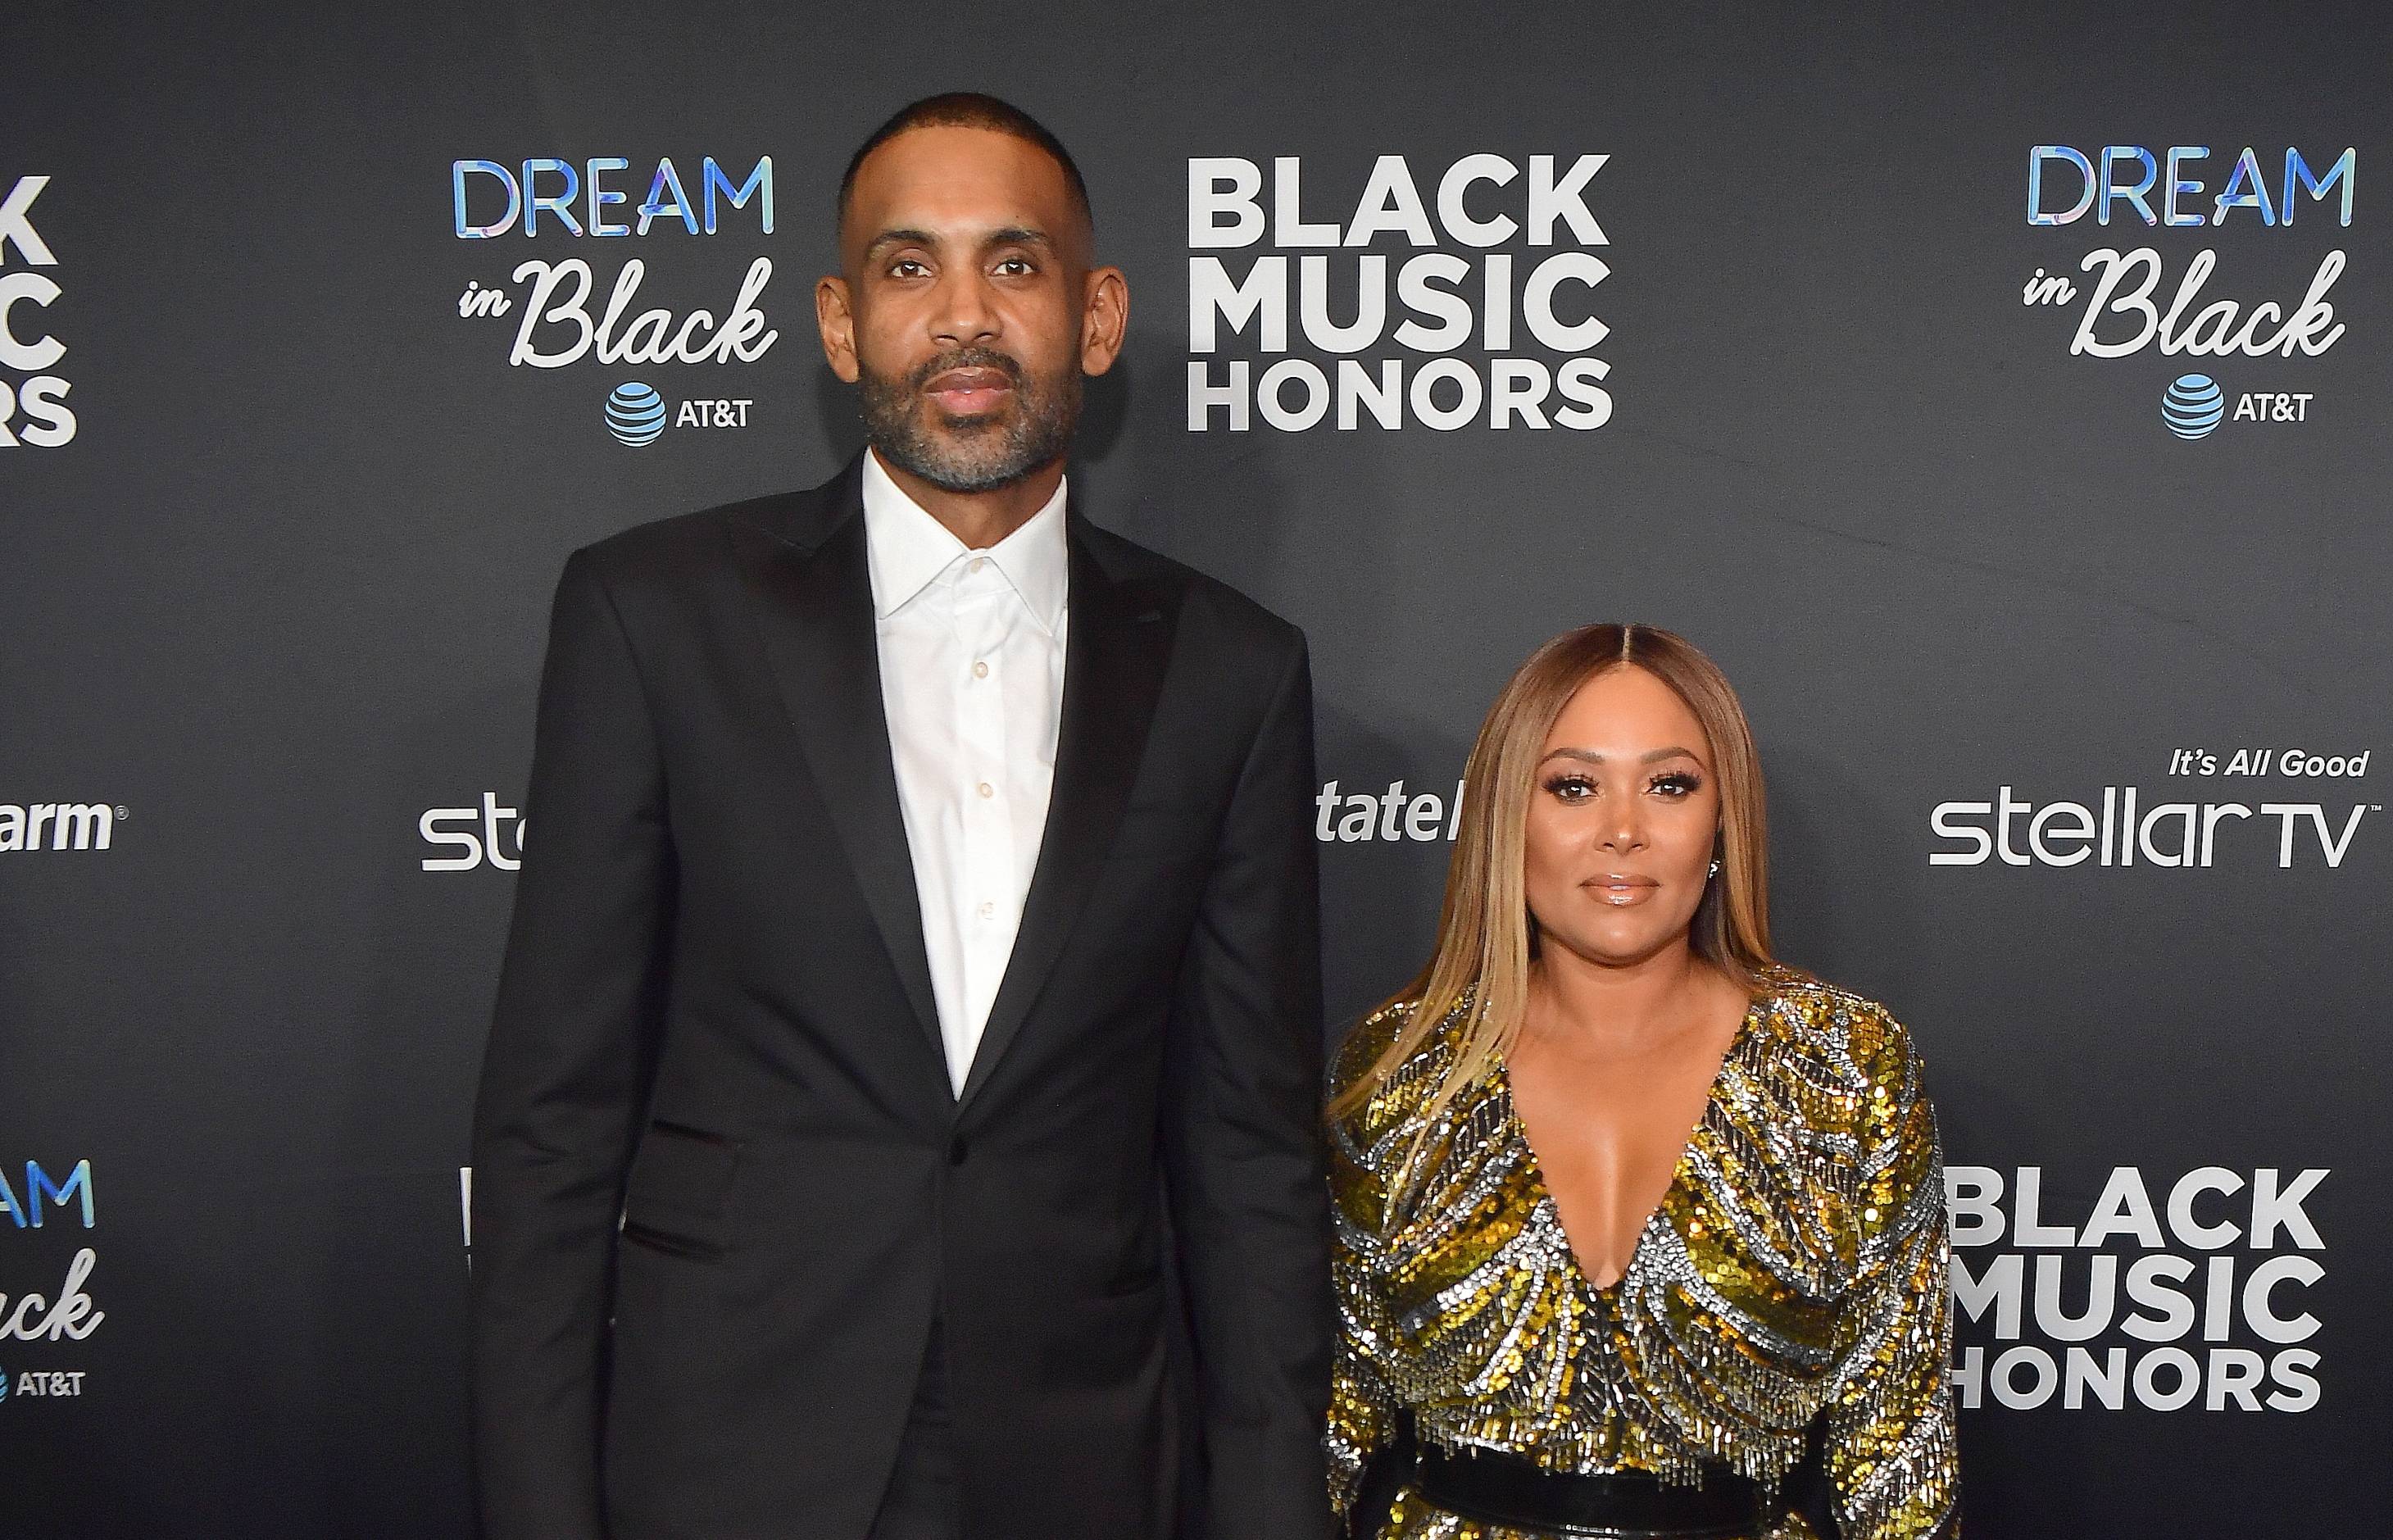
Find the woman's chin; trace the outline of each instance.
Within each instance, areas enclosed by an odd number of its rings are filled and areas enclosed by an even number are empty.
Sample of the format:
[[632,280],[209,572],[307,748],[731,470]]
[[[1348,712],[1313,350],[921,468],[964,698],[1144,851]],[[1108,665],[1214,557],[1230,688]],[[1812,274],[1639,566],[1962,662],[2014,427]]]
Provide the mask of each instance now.
[[1565,932],[1543,927],[1542,939],[1558,945],[1584,962],[1595,967],[1628,970],[1649,964],[1657,958],[1683,949],[1688,940],[1688,928],[1645,923],[1589,924]]

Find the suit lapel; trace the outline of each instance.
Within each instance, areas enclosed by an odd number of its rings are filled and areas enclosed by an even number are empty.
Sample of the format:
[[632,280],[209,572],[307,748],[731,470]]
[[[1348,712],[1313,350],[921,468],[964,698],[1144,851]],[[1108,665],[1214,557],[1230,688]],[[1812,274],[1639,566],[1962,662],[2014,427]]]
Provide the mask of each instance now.
[[740,541],[751,584],[759,598],[765,649],[787,712],[837,835],[919,1024],[935,1053],[944,1059],[910,855],[899,803],[883,697],[857,465],[827,489],[827,529],[810,548],[787,535],[748,531]]
[[1170,654],[1173,617],[1157,586],[1110,576],[1092,552],[1086,529],[1076,515],[1069,517],[1068,632],[1055,772],[1040,849],[1015,942],[960,1100],[970,1103],[1020,1030],[1096,881],[1137,776]]

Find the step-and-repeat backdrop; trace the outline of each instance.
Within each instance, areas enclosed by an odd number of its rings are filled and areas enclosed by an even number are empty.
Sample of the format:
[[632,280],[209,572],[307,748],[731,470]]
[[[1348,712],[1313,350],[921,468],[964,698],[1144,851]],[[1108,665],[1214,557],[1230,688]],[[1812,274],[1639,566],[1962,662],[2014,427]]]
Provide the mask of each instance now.
[[1984,1536],[2362,1534],[2381,1525],[2393,1370],[2388,923],[2393,215],[2385,199],[2393,25],[2375,8],[1762,7],[833,7],[750,4],[17,8],[0,105],[0,1530],[13,1536],[470,1534],[461,1374],[468,1108],[516,872],[541,843],[523,794],[548,593],[569,550],[641,520],[825,478],[860,441],[811,324],[838,172],[879,119],[935,89],[991,89],[1046,119],[1079,156],[1134,304],[1125,364],[1094,388],[1073,477],[1099,520],[1233,581],[1308,630],[1316,667],[1329,999],[1342,1022],[1411,972],[1430,939],[1464,748],[1499,680],[1541,638],[1590,620],[1652,620],[1697,639],[1738,683],[1761,737],[1773,805],[1776,915],[1788,958],[1890,1004],[1924,1044],[1951,1163],[1964,1461],[1972,1531]]

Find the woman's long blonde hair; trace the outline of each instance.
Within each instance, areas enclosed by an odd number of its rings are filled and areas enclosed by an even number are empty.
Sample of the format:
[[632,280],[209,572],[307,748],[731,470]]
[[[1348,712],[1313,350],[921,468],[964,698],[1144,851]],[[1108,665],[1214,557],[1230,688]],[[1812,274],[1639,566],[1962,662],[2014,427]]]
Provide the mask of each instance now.
[[1466,765],[1458,842],[1451,859],[1434,952],[1425,970],[1386,1004],[1410,1008],[1404,1027],[1373,1064],[1332,1099],[1327,1111],[1334,1119],[1366,1104],[1458,1007],[1469,1004],[1458,1046],[1422,1118],[1422,1131],[1497,1052],[1509,1053],[1522,1028],[1536,941],[1525,894],[1525,824],[1547,738],[1568,700],[1595,675],[1624,666],[1639,667],[1667,684],[1690,708],[1706,735],[1720,796],[1720,873],[1709,881],[1692,922],[1690,941],[1694,952],[1757,994],[1772,968],[1767,909],[1767,855],[1763,782],[1749,724],[1728,680],[1702,650],[1668,631],[1643,625],[1600,624],[1571,631],[1543,645],[1507,682],[1484,721]]

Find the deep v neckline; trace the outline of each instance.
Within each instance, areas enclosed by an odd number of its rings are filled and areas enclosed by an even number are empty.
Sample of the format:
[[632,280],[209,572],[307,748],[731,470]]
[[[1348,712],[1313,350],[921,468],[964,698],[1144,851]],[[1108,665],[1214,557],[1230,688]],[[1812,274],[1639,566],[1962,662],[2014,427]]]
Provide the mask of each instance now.
[[1679,1152],[1668,1183],[1640,1226],[1619,1276],[1606,1285],[1595,1285],[1563,1224],[1558,1202],[1547,1180],[1545,1167],[1519,1113],[1507,1058],[1499,1049],[1491,1055],[1496,1077],[1503,1099],[1505,1117],[1523,1152],[1536,1206],[1550,1210],[1573,1275],[1591,1297],[1603,1298],[1616,1294],[1636,1271],[1655,1224],[1662,1221],[1686,1177],[1689,1162],[1712,1118],[1733,1064],[1767,1005],[1766,999],[1755,999],[1740,1018],[1706,1090],[1701,1109]]

